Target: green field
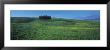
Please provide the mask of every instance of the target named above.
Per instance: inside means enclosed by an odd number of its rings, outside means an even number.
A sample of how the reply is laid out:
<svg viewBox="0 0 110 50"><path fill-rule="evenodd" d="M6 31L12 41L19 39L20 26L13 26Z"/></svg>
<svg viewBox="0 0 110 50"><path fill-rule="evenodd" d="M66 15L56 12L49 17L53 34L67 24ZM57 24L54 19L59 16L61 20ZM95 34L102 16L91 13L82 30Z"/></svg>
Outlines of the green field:
<svg viewBox="0 0 110 50"><path fill-rule="evenodd" d="M11 40L100 40L100 22L96 21L91 21L81 20L71 19L55 18L50 19L46 20L42 20L37 18L29 18L15 17L17 18L11 17Z"/></svg>

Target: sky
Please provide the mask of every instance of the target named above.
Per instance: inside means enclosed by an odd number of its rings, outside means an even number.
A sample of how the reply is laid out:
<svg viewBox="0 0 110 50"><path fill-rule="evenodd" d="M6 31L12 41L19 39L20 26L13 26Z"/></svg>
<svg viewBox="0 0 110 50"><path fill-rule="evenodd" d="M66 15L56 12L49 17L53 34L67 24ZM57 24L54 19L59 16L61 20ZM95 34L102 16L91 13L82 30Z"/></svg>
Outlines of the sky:
<svg viewBox="0 0 110 50"><path fill-rule="evenodd" d="M100 16L100 10L11 10L11 17L37 17L42 15L46 15L58 18L75 18L82 17L93 16L97 16L95 17Z"/></svg>

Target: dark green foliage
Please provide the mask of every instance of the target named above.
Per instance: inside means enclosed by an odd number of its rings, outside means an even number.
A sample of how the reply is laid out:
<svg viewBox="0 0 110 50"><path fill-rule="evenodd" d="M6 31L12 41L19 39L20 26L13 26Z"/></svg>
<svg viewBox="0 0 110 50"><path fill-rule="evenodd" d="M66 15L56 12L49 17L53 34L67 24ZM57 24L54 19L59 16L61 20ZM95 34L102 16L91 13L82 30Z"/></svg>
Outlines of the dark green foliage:
<svg viewBox="0 0 110 50"><path fill-rule="evenodd" d="M54 18L50 20L42 20L35 18L29 19L28 17L29 21L28 23L27 20L24 18L21 19L25 19L23 20L27 22L21 22L20 19L22 18L17 18L19 19L13 19L11 23L11 40L99 40L100 38L100 24L99 22L91 21L78 20L72 19L66 19L58 18Z"/></svg>
<svg viewBox="0 0 110 50"><path fill-rule="evenodd" d="M51 19L51 16L43 15L45 16L39 16L39 19L48 20L46 19Z"/></svg>

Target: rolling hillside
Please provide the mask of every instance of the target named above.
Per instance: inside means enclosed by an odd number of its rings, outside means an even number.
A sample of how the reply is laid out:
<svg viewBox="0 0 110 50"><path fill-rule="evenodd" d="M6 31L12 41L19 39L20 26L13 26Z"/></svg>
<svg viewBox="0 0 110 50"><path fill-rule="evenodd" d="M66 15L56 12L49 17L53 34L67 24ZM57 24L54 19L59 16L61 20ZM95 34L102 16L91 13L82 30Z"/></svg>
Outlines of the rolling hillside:
<svg viewBox="0 0 110 50"><path fill-rule="evenodd" d="M99 40L100 38L100 23L96 21L79 20L73 19L69 19L57 18L53 18L49 20L41 20L37 18L20 17L11 17L11 40Z"/></svg>

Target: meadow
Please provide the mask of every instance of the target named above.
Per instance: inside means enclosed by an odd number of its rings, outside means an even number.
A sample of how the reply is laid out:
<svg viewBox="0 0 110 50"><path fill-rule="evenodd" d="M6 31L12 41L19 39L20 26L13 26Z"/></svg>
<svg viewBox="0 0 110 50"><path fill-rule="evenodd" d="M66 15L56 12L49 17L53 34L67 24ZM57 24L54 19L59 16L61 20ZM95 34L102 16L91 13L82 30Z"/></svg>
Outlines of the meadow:
<svg viewBox="0 0 110 50"><path fill-rule="evenodd" d="M22 17L11 17L11 40L100 40L100 23L99 21L95 21L81 20L71 19L55 18L50 19L46 20L42 20L37 18L32 17L34 18Z"/></svg>

